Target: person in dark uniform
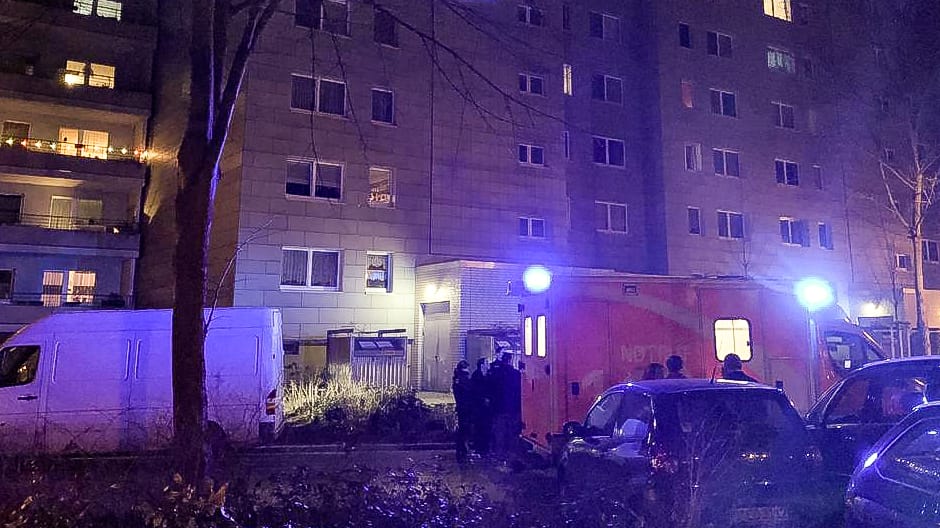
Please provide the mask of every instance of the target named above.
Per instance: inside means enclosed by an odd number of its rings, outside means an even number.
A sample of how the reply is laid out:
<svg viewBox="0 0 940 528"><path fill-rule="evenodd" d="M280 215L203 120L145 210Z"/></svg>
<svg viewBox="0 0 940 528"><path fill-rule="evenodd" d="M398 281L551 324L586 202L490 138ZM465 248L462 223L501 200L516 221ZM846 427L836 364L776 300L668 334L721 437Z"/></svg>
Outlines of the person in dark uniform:
<svg viewBox="0 0 940 528"><path fill-rule="evenodd" d="M649 380L664 379L665 375L665 369L663 365L659 363L650 363L644 372L642 380Z"/></svg>
<svg viewBox="0 0 940 528"><path fill-rule="evenodd" d="M491 384L487 376L488 366L486 358L478 358L477 367L471 376L471 387L473 395L472 428L472 444L476 452L485 456L489 451L493 424L492 407Z"/></svg>
<svg viewBox="0 0 940 528"><path fill-rule="evenodd" d="M759 383L756 379L743 372L743 363L738 355L731 353L726 356L722 365L722 376L724 379Z"/></svg>
<svg viewBox="0 0 940 528"><path fill-rule="evenodd" d="M503 353L499 360L495 362L490 374L493 398L494 436L494 447L498 455L504 456L509 455L521 430L521 372L512 366L512 353Z"/></svg>
<svg viewBox="0 0 940 528"><path fill-rule="evenodd" d="M458 462L462 463L467 461L468 455L468 443L471 432L471 424L473 408L473 393L470 380L469 363L465 360L461 360L456 366L453 373L453 383L452 388L456 406L457 421L456 440L456 454Z"/></svg>
<svg viewBox="0 0 940 528"><path fill-rule="evenodd" d="M665 365L668 372L665 379L685 379L686 375L682 372L684 365L682 357L678 355L672 355L667 358Z"/></svg>

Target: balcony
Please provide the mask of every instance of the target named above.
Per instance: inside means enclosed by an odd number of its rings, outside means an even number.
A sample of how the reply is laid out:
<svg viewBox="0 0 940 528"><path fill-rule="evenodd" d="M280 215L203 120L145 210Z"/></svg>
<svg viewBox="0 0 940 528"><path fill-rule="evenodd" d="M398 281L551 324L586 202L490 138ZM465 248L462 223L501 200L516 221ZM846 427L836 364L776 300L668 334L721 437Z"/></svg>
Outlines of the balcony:
<svg viewBox="0 0 940 528"><path fill-rule="evenodd" d="M65 70L51 71L44 75L28 63L19 64L6 64L0 74L0 96L10 94L20 99L41 102L56 103L70 107L87 107L110 112L115 112L147 117L150 113L151 97L149 93L102 86L75 85L75 83L68 83L70 72Z"/></svg>
<svg viewBox="0 0 940 528"><path fill-rule="evenodd" d="M5 245L36 246L50 246L60 248L83 248L101 251L108 250L129 257L136 257L139 250L138 223L129 221L97 219L43 215L22 214L14 215L0 216L0 241Z"/></svg>
<svg viewBox="0 0 940 528"><path fill-rule="evenodd" d="M14 293L10 296L0 299L0 321L13 328L27 324L56 311L70 311L133 308L133 300L132 296L124 296L115 294L101 295L83 295L79 300L73 295L69 300L69 294ZM0 336L0 342L4 337Z"/></svg>
<svg viewBox="0 0 940 528"><path fill-rule="evenodd" d="M148 154L128 146L115 147L62 142L33 138L24 139L7 137L0 139L0 172L23 172L27 174L63 177L74 172L73 178L87 179L87 175L115 176L143 181L146 168L142 162Z"/></svg>

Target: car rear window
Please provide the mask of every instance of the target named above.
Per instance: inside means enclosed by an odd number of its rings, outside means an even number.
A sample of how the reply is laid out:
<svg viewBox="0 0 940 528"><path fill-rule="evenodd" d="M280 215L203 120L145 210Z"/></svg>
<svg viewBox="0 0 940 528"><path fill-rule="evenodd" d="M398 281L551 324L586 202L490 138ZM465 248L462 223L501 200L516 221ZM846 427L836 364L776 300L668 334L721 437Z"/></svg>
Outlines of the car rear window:
<svg viewBox="0 0 940 528"><path fill-rule="evenodd" d="M745 452L767 453L783 449L789 450L802 441L805 434L803 422L785 399L777 394L767 391L723 390L713 390L684 393L677 399L677 414L681 433L687 447L691 448L700 444L717 443L723 447Z"/></svg>
<svg viewBox="0 0 940 528"><path fill-rule="evenodd" d="M933 418L918 423L903 434L882 456L879 468L886 477L912 486L935 491L940 480L940 418Z"/></svg>

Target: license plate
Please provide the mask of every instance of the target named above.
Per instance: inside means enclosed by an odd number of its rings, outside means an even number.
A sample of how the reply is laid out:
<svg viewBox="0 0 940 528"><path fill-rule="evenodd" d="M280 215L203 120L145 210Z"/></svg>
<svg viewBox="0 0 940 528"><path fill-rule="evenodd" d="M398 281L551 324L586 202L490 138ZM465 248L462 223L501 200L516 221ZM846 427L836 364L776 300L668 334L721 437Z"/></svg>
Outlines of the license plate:
<svg viewBox="0 0 940 528"><path fill-rule="evenodd" d="M750 507L736 508L732 510L732 524L739 525L749 525L772 526L779 525L788 521L789 517L787 509L781 506L768 506L766 507Z"/></svg>

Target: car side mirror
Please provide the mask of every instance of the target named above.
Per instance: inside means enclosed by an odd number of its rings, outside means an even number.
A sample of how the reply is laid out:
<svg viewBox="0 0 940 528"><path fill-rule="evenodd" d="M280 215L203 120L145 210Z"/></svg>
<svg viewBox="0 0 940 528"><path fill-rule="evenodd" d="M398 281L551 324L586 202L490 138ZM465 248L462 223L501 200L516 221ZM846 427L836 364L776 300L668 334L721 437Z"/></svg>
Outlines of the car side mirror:
<svg viewBox="0 0 940 528"><path fill-rule="evenodd" d="M585 429L582 423L573 421L569 421L563 425L562 430L563 435L568 438L583 437L585 433Z"/></svg>

